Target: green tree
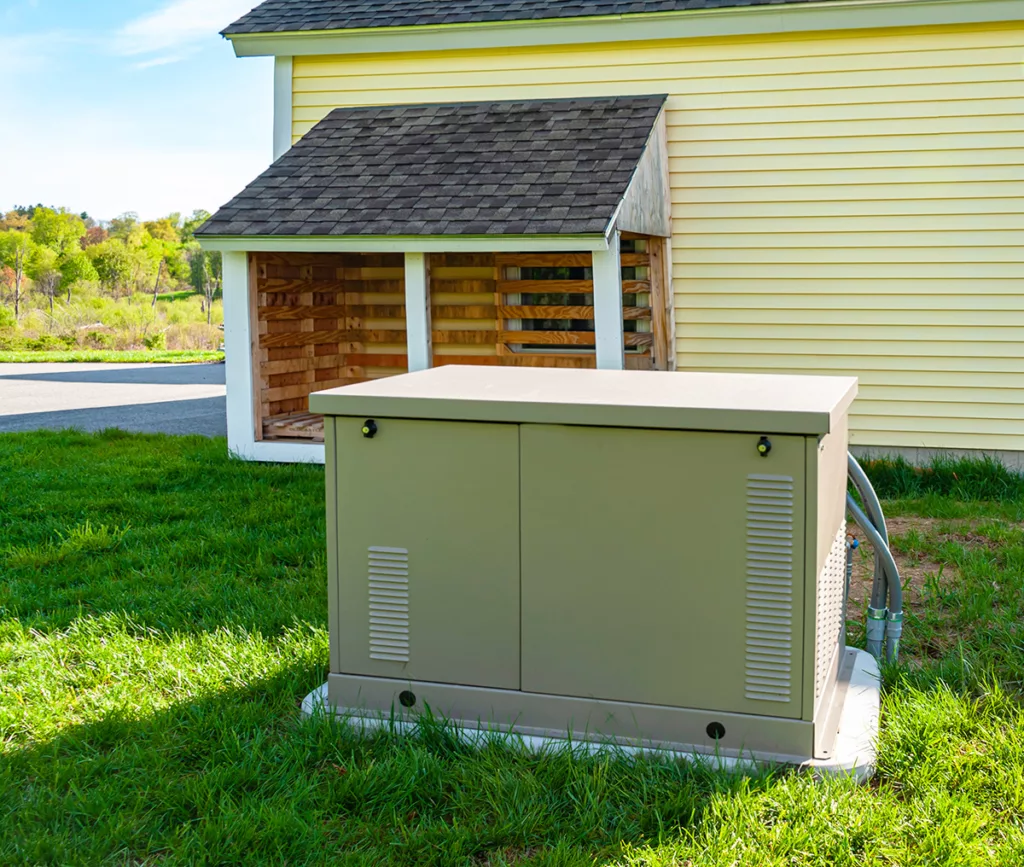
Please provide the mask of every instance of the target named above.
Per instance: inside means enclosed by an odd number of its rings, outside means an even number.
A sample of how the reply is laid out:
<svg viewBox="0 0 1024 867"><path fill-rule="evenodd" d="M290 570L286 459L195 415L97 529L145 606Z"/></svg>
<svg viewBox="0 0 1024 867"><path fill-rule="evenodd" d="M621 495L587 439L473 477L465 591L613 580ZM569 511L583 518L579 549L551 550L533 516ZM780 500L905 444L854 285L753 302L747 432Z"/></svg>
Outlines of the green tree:
<svg viewBox="0 0 1024 867"><path fill-rule="evenodd" d="M64 209L36 208L32 218L32 231L33 239L38 245L50 248L57 254L58 259L62 260L72 255L81 247L81 239L86 233L85 223L80 216L68 212Z"/></svg>
<svg viewBox="0 0 1024 867"><path fill-rule="evenodd" d="M0 232L10 230L16 230L26 232L31 231L31 224L29 216L18 212L17 210L13 210L0 217Z"/></svg>
<svg viewBox="0 0 1024 867"><path fill-rule="evenodd" d="M168 216L155 221L144 222L143 226L152 238L170 244L180 244L181 220L181 213L173 213Z"/></svg>
<svg viewBox="0 0 1024 867"><path fill-rule="evenodd" d="M37 208L32 217L32 231L33 239L39 246L48 248L56 254L58 270L64 271L65 263L81 252L83 238L87 231L85 221L78 215L69 212L65 209ZM67 303L71 302L71 289L73 284L61 280L61 286L67 290Z"/></svg>
<svg viewBox="0 0 1024 867"><path fill-rule="evenodd" d="M133 234L139 233L142 229L139 223L138 215L134 212L126 212L110 221L108 228L109 233L111 237L119 238L128 243Z"/></svg>
<svg viewBox="0 0 1024 867"><path fill-rule="evenodd" d="M0 265L10 269L13 274L13 296L15 319L20 319L23 281L33 257L36 247L30 235L23 231L11 229L0 233Z"/></svg>
<svg viewBox="0 0 1024 867"><path fill-rule="evenodd" d="M222 277L222 257L220 253L204 250L193 240L189 246L189 257L191 268L191 282L194 288L203 293L204 297L204 307L207 317L208 324L212 324L212 305L215 298L220 292Z"/></svg>
<svg viewBox="0 0 1024 867"><path fill-rule="evenodd" d="M48 247L37 245L28 263L27 273L33 281L37 290L48 299L50 314L53 315L54 301L56 296L60 290L62 277L56 252Z"/></svg>
<svg viewBox="0 0 1024 867"><path fill-rule="evenodd" d="M87 252L101 284L115 299L128 292L133 274L133 264L131 254L124 242L116 238L111 238L103 242L89 247Z"/></svg>
<svg viewBox="0 0 1024 867"><path fill-rule="evenodd" d="M98 280L98 275L88 255L83 251L79 251L67 257L60 263L59 268L61 275L61 289L66 291L68 300L70 302L72 288L80 283L91 282Z"/></svg>

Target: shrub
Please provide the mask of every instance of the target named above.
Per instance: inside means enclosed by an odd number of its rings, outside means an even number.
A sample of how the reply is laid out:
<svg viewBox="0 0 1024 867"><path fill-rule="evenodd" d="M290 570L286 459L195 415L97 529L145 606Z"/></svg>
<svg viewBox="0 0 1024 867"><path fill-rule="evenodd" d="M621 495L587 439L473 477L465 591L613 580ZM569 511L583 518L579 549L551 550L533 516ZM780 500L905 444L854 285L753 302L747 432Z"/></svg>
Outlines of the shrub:
<svg viewBox="0 0 1024 867"><path fill-rule="evenodd" d="M17 323L13 310L10 309L4 306L0 306L0 331L2 331L15 328Z"/></svg>
<svg viewBox="0 0 1024 867"><path fill-rule="evenodd" d="M167 340L165 332L159 332L154 334L143 337L143 343L146 349L151 350L163 350L167 349Z"/></svg>
<svg viewBox="0 0 1024 867"><path fill-rule="evenodd" d="M92 331L85 334L84 339L84 345L89 348L104 349L112 348L114 344L114 335L100 331Z"/></svg>

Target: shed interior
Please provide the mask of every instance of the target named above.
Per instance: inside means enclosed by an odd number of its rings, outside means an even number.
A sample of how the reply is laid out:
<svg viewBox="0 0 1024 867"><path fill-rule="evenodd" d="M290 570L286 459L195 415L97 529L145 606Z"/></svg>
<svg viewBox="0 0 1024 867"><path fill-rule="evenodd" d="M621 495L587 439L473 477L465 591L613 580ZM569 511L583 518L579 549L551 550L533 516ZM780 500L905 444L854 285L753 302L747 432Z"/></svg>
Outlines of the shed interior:
<svg viewBox="0 0 1024 867"><path fill-rule="evenodd" d="M404 256L400 253L253 253L249 255L250 295L254 341L255 434L257 440L323 442L323 418L309 412L310 393L406 372L408 366L406 342ZM576 368L596 367L592 262L591 252L551 253L439 253L428 257L433 365L457 364ZM623 327L627 369L666 370L672 366L672 314L665 238L623 233L621 247Z"/></svg>

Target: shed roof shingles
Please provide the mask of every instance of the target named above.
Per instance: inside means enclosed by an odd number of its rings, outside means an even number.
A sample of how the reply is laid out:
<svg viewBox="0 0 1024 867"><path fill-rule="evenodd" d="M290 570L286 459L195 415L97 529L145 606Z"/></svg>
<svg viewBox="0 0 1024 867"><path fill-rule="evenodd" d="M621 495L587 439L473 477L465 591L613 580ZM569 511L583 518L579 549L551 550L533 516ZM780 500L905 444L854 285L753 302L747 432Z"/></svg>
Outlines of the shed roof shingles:
<svg viewBox="0 0 1024 867"><path fill-rule="evenodd" d="M349 29L536 20L745 7L796 5L808 3L841 3L850 0L267 0L222 31L226 35L258 33L345 30Z"/></svg>
<svg viewBox="0 0 1024 867"><path fill-rule="evenodd" d="M632 178L666 97L652 96L339 109L332 112L272 166L218 212L199 231L200 236L369 235L597 234L605 232ZM508 129L530 132L528 136L506 136Z"/></svg>

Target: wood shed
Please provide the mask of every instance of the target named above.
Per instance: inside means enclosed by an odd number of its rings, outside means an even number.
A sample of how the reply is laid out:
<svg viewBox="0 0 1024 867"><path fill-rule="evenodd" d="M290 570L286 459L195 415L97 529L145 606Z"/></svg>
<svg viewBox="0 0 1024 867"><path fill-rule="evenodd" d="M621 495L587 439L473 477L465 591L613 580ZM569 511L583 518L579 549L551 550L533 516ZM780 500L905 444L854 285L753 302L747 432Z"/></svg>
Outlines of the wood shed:
<svg viewBox="0 0 1024 867"><path fill-rule="evenodd" d="M198 235L205 247L223 251L228 390L229 446L239 456L259 460L323 460L323 421L309 411L308 396L315 391L445 364L652 370L673 368L672 300L670 292L668 170L663 96L647 96L335 110L204 226Z"/></svg>

